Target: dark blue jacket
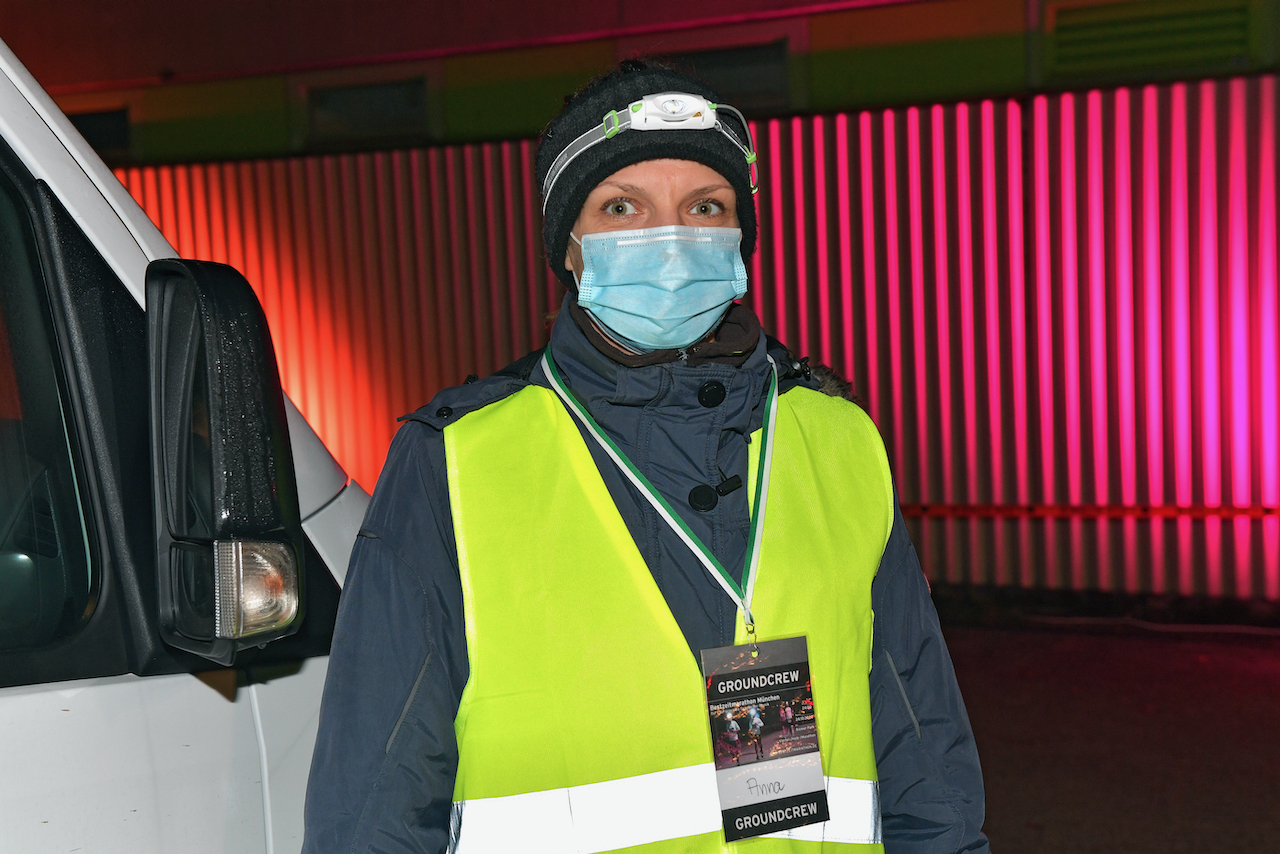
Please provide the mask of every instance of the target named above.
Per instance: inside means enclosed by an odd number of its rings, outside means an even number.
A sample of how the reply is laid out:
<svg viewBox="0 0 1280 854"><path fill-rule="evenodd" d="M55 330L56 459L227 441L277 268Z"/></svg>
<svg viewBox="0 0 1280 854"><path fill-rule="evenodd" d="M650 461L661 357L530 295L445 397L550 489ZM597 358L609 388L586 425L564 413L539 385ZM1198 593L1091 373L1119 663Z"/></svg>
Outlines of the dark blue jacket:
<svg viewBox="0 0 1280 854"><path fill-rule="evenodd" d="M449 503L442 428L460 417L531 384L548 385L540 367L525 368L443 391L401 428L393 442L353 552L338 616L307 795L305 852L446 852L457 752L453 722L468 671L462 599ZM872 588L874 627L871 698L885 846L888 853L986 851L982 776L972 733L925 581L899 512ZM564 310L553 328L550 347L569 385L600 424L726 567L743 567L750 513L745 488L728 493L710 512L695 511L687 501L691 488L739 475L746 483L749 436L760 426L767 366L765 336L741 368L712 364L693 367L680 362L636 368L622 367L595 349ZM693 651L732 643L737 607L593 441L588 442L606 485ZM717 406L700 405L697 391L710 380L723 384L727 393ZM796 375L781 383L782 393L804 379ZM772 354L785 367L791 358L781 349Z"/></svg>

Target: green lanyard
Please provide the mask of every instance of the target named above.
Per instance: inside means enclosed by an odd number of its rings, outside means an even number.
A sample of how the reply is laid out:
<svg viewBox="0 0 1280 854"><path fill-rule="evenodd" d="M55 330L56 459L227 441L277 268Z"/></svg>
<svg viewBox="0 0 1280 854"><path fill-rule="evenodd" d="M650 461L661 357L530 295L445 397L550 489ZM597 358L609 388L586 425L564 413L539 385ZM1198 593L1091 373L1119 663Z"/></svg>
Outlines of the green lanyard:
<svg viewBox="0 0 1280 854"><path fill-rule="evenodd" d="M763 523L768 493L768 482L774 442L774 430L777 414L777 374L775 361L769 357L771 371L766 392L765 418L762 427L762 447L758 461L755 495L750 527L749 544L741 585L727 572L715 556L699 539L664 498L599 426L587 410L568 390L548 348L542 356L542 366L555 392L622 472L649 502L659 515L690 549L711 575L742 610L746 631L755 647L755 624L750 607L763 539Z"/></svg>

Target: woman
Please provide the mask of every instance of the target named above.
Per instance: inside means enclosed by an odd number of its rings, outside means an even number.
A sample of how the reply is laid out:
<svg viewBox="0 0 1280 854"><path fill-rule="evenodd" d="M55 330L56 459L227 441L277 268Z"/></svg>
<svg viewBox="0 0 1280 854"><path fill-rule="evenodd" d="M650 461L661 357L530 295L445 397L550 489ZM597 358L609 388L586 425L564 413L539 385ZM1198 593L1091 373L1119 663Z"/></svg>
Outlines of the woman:
<svg viewBox="0 0 1280 854"><path fill-rule="evenodd" d="M544 133L538 156L546 248L568 290L547 347L484 381L444 391L410 418L394 441L352 557L335 634L308 794L306 851L605 850L643 845L658 851L724 850L703 681L696 663L702 649L804 634L808 641L831 821L795 830L798 837L896 851L983 851L981 775L969 726L923 578L896 505L882 444L869 420L854 404L819 394L804 367L761 331L757 317L740 302L756 240L754 147L742 118L702 84L663 68L627 63L576 95ZM609 716L577 715L577 708L595 706L669 709L663 738L642 744L619 740ZM786 849L790 841L768 838L753 845Z"/></svg>

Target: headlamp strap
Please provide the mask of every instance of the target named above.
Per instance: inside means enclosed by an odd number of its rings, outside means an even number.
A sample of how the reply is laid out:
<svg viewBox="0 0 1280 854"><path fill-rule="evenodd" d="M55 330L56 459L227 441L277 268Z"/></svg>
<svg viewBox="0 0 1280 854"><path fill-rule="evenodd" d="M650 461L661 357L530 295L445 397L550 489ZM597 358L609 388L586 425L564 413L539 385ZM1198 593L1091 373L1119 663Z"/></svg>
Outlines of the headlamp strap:
<svg viewBox="0 0 1280 854"><path fill-rule="evenodd" d="M605 114L601 123L587 130L562 150L550 167L544 182L544 216L554 185L573 160L589 149L627 130L717 130L726 136L743 154L749 167L749 179L753 196L759 190L757 156L748 122L739 110L729 105L711 103L702 97L685 93L665 92L648 95L632 103L623 111L611 110ZM733 130L720 121L716 114L720 110L728 110L740 121L747 134L747 143L743 143Z"/></svg>

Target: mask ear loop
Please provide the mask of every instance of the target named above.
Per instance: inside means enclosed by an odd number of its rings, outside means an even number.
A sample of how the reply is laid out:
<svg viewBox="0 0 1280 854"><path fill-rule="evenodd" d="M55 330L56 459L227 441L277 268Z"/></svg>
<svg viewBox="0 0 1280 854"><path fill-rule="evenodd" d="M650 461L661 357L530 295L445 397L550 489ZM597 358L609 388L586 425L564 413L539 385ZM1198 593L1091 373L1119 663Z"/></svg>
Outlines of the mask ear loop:
<svg viewBox="0 0 1280 854"><path fill-rule="evenodd" d="M571 273L574 279L576 288L580 288L580 279L576 268L571 268ZM581 251L582 245L582 241L570 231L569 236L574 242L578 244Z"/></svg>

